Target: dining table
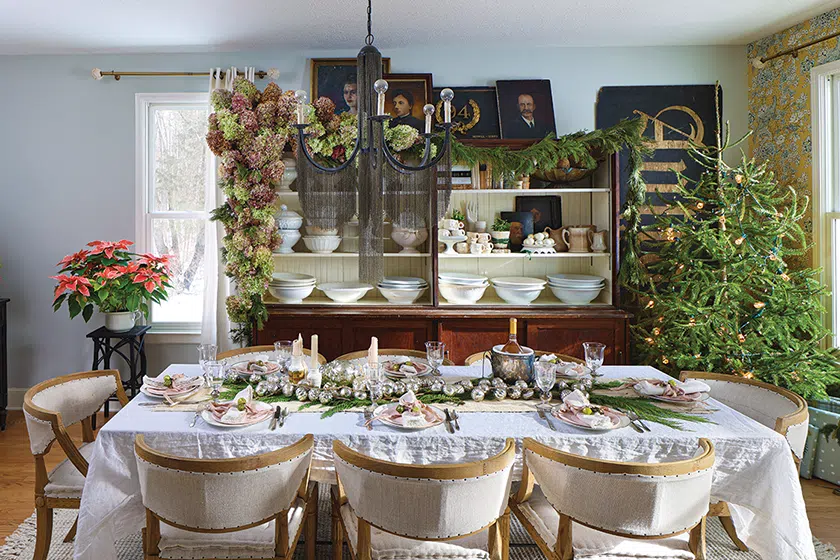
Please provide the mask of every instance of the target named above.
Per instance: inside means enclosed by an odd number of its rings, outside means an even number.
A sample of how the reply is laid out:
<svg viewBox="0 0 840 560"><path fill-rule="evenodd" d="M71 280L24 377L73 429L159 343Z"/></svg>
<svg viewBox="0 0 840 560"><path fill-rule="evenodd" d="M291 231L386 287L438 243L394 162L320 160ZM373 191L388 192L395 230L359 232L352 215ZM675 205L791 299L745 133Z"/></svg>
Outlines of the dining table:
<svg viewBox="0 0 840 560"><path fill-rule="evenodd" d="M134 450L135 435L143 434L148 445L165 453L197 458L231 458L267 452L293 443L306 434L315 436L311 478L321 483L335 483L331 444L335 439L365 454L393 462L423 464L468 462L483 459L498 453L508 437L517 440L517 455L514 477L521 472L521 443L526 436L567 452L614 461L658 462L688 458L696 452L699 438L709 438L715 446L715 465L711 500L728 502L739 537L765 560L817 560L797 471L786 437L717 401L709 398L710 413L702 415L708 422L684 422L677 428L647 421L650 431L638 432L628 427L602 432L584 430L553 419L553 430L531 405L513 412L488 399L458 414L460 429L451 433L444 424L416 431L394 428L375 421L369 430L362 412L340 412L323 419L318 412L301 411L290 414L282 426L270 431L268 422L244 428L220 428L195 418L195 412L162 410L145 404L154 400L141 393L99 429L90 460L79 511L73 558L77 560L116 560L116 541L143 528L145 517ZM668 375L650 366L601 366L599 381L634 378L671 379ZM464 376L476 378L488 373L479 366L444 366L439 369L444 379ZM198 364L174 364L167 367L165 374L201 375Z"/></svg>

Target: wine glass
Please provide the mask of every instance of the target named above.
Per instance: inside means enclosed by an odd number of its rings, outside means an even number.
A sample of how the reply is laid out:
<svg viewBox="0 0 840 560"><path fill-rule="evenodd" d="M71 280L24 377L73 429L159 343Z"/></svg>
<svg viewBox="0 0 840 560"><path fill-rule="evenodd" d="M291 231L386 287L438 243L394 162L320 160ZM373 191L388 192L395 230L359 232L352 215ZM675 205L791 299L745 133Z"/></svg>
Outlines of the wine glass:
<svg viewBox="0 0 840 560"><path fill-rule="evenodd" d="M446 347L445 343L438 341L429 341L425 343L427 360L433 369L434 375L440 375L439 369L445 358Z"/></svg>
<svg viewBox="0 0 840 560"><path fill-rule="evenodd" d="M207 373L205 366L207 362L216 361L217 355L217 346L214 344L200 344L197 348L199 356L198 362L205 376L205 381Z"/></svg>
<svg viewBox="0 0 840 560"><path fill-rule="evenodd" d="M584 352L584 356L587 367L589 368L593 377L599 377L604 374L597 373L598 368L603 364L605 345L597 342L583 342Z"/></svg>
<svg viewBox="0 0 840 560"><path fill-rule="evenodd" d="M225 375L224 371L225 365L223 362L215 361L207 361L205 364L205 378L209 387L211 387L211 395L214 400L221 394L221 388L225 379Z"/></svg>
<svg viewBox="0 0 840 560"><path fill-rule="evenodd" d="M369 391L372 405L374 405L382 396L382 386L384 382L384 374L381 365L376 365L364 364L363 369L364 377Z"/></svg>
<svg viewBox="0 0 840 560"><path fill-rule="evenodd" d="M556 382L555 364L547 361L537 361L534 365L535 377L536 385L541 391L540 399L543 406L548 405L552 398L551 391Z"/></svg>
<svg viewBox="0 0 840 560"><path fill-rule="evenodd" d="M291 361L293 341L289 340L282 340L274 342L275 359L284 371L286 371Z"/></svg>

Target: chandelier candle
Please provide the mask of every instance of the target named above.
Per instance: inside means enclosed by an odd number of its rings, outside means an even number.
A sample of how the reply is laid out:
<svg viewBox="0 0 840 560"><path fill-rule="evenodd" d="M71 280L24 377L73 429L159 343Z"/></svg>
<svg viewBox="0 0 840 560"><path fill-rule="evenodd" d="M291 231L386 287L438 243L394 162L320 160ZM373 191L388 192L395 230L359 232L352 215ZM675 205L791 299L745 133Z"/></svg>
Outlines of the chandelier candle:
<svg viewBox="0 0 840 560"><path fill-rule="evenodd" d="M451 103L454 97L454 93L452 89L446 88L441 91L441 98L444 103L443 107L444 117L444 123L451 123Z"/></svg>
<svg viewBox="0 0 840 560"><path fill-rule="evenodd" d="M306 124L306 104L308 100L308 96L304 90L297 90L295 93L295 98L297 102L297 124L302 125Z"/></svg>
<svg viewBox="0 0 840 560"><path fill-rule="evenodd" d="M426 104L423 109L425 117L425 134L431 134L432 124L432 116L435 110L434 105L430 104Z"/></svg>
<svg viewBox="0 0 840 560"><path fill-rule="evenodd" d="M374 90L377 94L377 116L383 116L386 114L385 109L385 94L388 89L388 84L386 80L379 78L374 84Z"/></svg>

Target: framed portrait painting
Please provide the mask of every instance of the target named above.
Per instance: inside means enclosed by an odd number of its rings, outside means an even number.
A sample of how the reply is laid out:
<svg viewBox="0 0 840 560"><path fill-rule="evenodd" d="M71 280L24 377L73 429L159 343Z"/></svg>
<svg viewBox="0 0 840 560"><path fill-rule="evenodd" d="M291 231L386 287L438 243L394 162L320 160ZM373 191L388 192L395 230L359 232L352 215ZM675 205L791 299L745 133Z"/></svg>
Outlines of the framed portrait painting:
<svg viewBox="0 0 840 560"><path fill-rule="evenodd" d="M388 82L388 89L385 95L385 111L393 117L387 122L391 127L403 124L411 125L421 133L425 132L425 116L423 112L424 105L432 101L432 74L386 74L382 77Z"/></svg>
<svg viewBox="0 0 840 560"><path fill-rule="evenodd" d="M512 252L519 252L522 248L523 240L529 235L534 233L534 215L529 211L518 211L514 212L508 211L501 211L499 217L511 223L510 232L510 248Z"/></svg>
<svg viewBox="0 0 840 560"><path fill-rule="evenodd" d="M357 113L357 100L356 95L357 85L356 70L357 58L330 58L328 59L312 59L311 66L311 85L310 92L311 100L315 100L322 96L330 98L336 105L336 113L340 114L346 112ZM383 74L390 72L390 58L383 58Z"/></svg>
<svg viewBox="0 0 840 560"><path fill-rule="evenodd" d="M550 80L498 80L496 84L501 133L502 139L541 139L550 134L556 137L556 128L551 89Z"/></svg>
<svg viewBox="0 0 840 560"><path fill-rule="evenodd" d="M500 132L496 87L477 86L475 87L451 87L455 95L452 104L452 120L453 124L452 132L455 137L462 138L485 139L500 139ZM443 123L445 119L442 111L443 103L440 97L440 93L443 88L435 87L433 91L434 104L436 108L435 119L436 123Z"/></svg>
<svg viewBox="0 0 840 560"><path fill-rule="evenodd" d="M544 232L545 228L558 229L562 227L562 204L560 196L517 196L515 200L516 212L530 212L533 217L533 233Z"/></svg>

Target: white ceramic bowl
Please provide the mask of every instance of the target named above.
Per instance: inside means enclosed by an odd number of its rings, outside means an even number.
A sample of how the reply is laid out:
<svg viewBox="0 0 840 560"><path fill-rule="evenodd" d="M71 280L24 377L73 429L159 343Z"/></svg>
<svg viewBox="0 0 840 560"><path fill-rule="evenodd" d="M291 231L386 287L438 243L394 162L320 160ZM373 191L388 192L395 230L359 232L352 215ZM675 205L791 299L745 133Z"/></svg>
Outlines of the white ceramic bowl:
<svg viewBox="0 0 840 560"><path fill-rule="evenodd" d="M294 253L292 247L300 240L301 236L300 232L297 230L287 230L279 229L280 240L280 244L277 250L278 253L285 254Z"/></svg>
<svg viewBox="0 0 840 560"><path fill-rule="evenodd" d="M520 288L494 284L494 288L499 297L509 304L522 305L526 305L532 303L540 294L545 286L524 287Z"/></svg>
<svg viewBox="0 0 840 560"><path fill-rule="evenodd" d="M328 254L334 252L338 247L342 238L338 236L305 236L303 239L305 245L312 253L323 254Z"/></svg>
<svg viewBox="0 0 840 560"><path fill-rule="evenodd" d="M597 298L602 288L586 288L582 289L561 287L550 284L549 286L554 295L563 302L569 304L588 304Z"/></svg>
<svg viewBox="0 0 840 560"><path fill-rule="evenodd" d="M283 286L307 286L315 283L315 277L307 274L287 272L277 272L272 275L272 278L269 283L271 284Z"/></svg>
<svg viewBox="0 0 840 560"><path fill-rule="evenodd" d="M527 288L532 289L543 288L547 282L541 278L521 277L500 277L491 279L491 282L496 286L509 287L519 289L523 289Z"/></svg>
<svg viewBox="0 0 840 560"><path fill-rule="evenodd" d="M378 288L380 292L390 303L402 305L414 303L425 291L428 287L414 288L390 288L379 286Z"/></svg>
<svg viewBox="0 0 840 560"><path fill-rule="evenodd" d="M338 236L338 228L322 228L317 226L313 226L307 225L305 228L306 234L309 236L328 236L333 237Z"/></svg>
<svg viewBox="0 0 840 560"><path fill-rule="evenodd" d="M291 304L297 304L310 295L315 287L314 283L307 286L280 286L269 284L269 292L282 303Z"/></svg>
<svg viewBox="0 0 840 560"><path fill-rule="evenodd" d="M478 275L466 273L440 272L438 276L440 283L444 283L452 285L473 286L487 286L487 277L482 275Z"/></svg>
<svg viewBox="0 0 840 560"><path fill-rule="evenodd" d="M552 274L546 275L550 283L571 284L589 287L590 286L595 286L604 283L605 279L599 276L578 274Z"/></svg>
<svg viewBox="0 0 840 560"><path fill-rule="evenodd" d="M318 285L318 289L324 292L327 297L336 302L343 303L352 303L356 302L366 295L367 292L373 289L373 285L349 282L337 282L335 283L326 283Z"/></svg>
<svg viewBox="0 0 840 560"><path fill-rule="evenodd" d="M464 285L445 283L441 281L439 284L439 291L442 297L448 302L453 304L470 305L477 303L483 296L489 284L485 282L483 285Z"/></svg>

